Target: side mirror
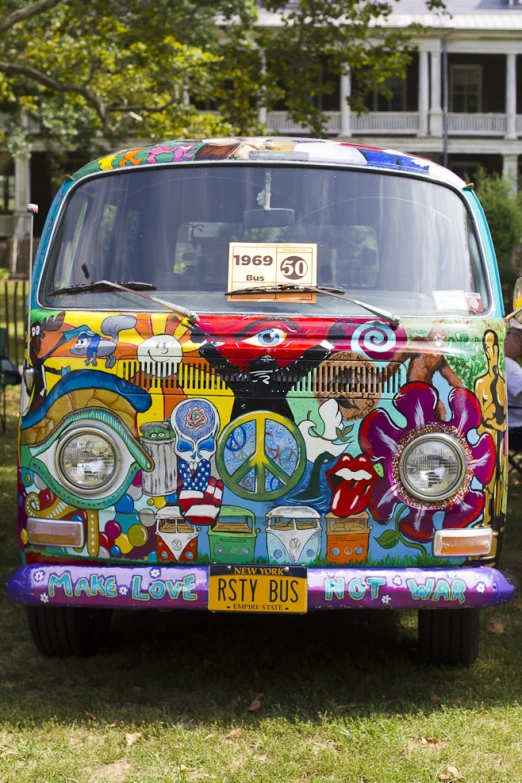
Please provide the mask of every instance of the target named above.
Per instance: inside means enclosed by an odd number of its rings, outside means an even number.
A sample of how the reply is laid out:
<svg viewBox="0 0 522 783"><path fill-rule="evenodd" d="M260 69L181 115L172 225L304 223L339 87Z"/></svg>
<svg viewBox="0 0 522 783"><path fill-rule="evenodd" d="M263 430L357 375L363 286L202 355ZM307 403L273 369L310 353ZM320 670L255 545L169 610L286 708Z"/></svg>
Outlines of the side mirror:
<svg viewBox="0 0 522 783"><path fill-rule="evenodd" d="M513 310L521 309L521 312L517 313L515 317L518 321L522 322L522 278L518 278L514 288L513 305Z"/></svg>

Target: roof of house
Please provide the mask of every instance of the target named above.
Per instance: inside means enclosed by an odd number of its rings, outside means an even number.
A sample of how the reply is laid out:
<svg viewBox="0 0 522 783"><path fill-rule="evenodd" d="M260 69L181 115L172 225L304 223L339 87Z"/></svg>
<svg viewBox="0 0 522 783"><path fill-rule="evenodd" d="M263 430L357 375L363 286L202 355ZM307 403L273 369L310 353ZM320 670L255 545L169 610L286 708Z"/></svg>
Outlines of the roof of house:
<svg viewBox="0 0 522 783"><path fill-rule="evenodd" d="M401 152L339 141L306 138L270 137L232 137L191 140L174 140L118 151L98 159L81 168L72 178L77 180L90 175L127 168L171 164L210 163L265 162L290 163L303 162L357 166L418 174L449 183L459 188L464 188L466 183L450 171L428 160Z"/></svg>
<svg viewBox="0 0 522 783"><path fill-rule="evenodd" d="M397 0L391 3L393 12L381 23L388 27L407 27L414 23L430 28L452 30L522 31L522 5L509 5L508 0L445 0L445 13L429 10L426 0ZM259 9L259 23L260 27L279 27L283 24L281 14Z"/></svg>

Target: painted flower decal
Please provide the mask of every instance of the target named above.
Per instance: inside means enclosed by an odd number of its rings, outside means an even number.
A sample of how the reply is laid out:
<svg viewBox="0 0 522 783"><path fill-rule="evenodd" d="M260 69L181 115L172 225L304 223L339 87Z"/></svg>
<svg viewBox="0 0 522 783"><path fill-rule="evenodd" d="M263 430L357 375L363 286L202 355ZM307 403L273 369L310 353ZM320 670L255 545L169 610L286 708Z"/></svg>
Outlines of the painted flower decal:
<svg viewBox="0 0 522 783"><path fill-rule="evenodd" d="M158 568L152 568L149 573L152 578L156 578L160 577L161 573L161 570Z"/></svg>
<svg viewBox="0 0 522 783"><path fill-rule="evenodd" d="M397 534L389 529L390 540L406 539L423 544L430 541L435 529L433 517L440 509L445 512L443 528L466 528L481 515L484 507L484 493L471 489L471 482L474 477L483 485L489 482L493 474L495 459L493 438L486 432L473 444L469 438L470 433L478 428L482 421L480 405L475 395L467 389L455 388L450 392L448 403L452 418L443 422L435 414L439 400L437 390L426 383L412 382L402 388L395 402L396 407L407 422L401 426L397 425L384 410L377 410L370 413L362 423L359 435L360 448L371 460L373 464L380 464L385 473L374 486L369 505L369 509L375 521L382 525L387 525L397 509ZM451 500L440 503L422 504L409 496L399 481L396 468L398 459L405 445L415 436L434 432L447 434L458 441L467 457L468 474L461 488Z"/></svg>
<svg viewBox="0 0 522 783"><path fill-rule="evenodd" d="M400 576L397 575L393 577L393 584L396 586L401 586L402 584L402 580Z"/></svg>
<svg viewBox="0 0 522 783"><path fill-rule="evenodd" d="M475 588L477 592L482 593L484 593L486 589L486 587L485 583L481 582L478 582Z"/></svg>
<svg viewBox="0 0 522 783"><path fill-rule="evenodd" d="M119 587L118 591L121 596L125 596L128 594L128 590L127 586L123 585Z"/></svg>
<svg viewBox="0 0 522 783"><path fill-rule="evenodd" d="M42 593L40 596L40 601L43 603L48 603L49 601L49 597L47 593Z"/></svg>
<svg viewBox="0 0 522 783"><path fill-rule="evenodd" d="M189 429L199 429L208 423L208 418L203 408L196 406L192 406L187 408L185 416L185 426Z"/></svg>
<svg viewBox="0 0 522 783"><path fill-rule="evenodd" d="M383 604L388 605L391 603L391 599L392 600L390 595L387 594L382 596L381 600Z"/></svg>
<svg viewBox="0 0 522 783"><path fill-rule="evenodd" d="M42 570L38 570L33 574L33 578L36 583L40 582L44 580L44 576L45 576L44 572Z"/></svg>

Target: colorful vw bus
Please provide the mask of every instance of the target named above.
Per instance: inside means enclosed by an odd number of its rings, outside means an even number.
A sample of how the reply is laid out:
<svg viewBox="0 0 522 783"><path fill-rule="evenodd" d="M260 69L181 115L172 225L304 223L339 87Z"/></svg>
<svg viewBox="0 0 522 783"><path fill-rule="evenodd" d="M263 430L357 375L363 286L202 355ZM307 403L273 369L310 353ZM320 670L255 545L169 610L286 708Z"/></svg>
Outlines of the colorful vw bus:
<svg viewBox="0 0 522 783"><path fill-rule="evenodd" d="M280 506L271 510L267 514L267 547L269 562L274 563L287 563L309 565L320 556L322 535L321 516L317 510L308 506Z"/></svg>
<svg viewBox="0 0 522 783"><path fill-rule="evenodd" d="M48 215L32 273L19 440L18 521L22 566L9 582L10 595L26 604L34 644L45 655L93 653L107 637L111 609L159 608L281 614L330 609L411 609L419 613L419 654L425 661L467 664L477 658L479 609L511 599L515 588L498 567L506 519L506 399L503 360L505 321L494 251L485 218L472 187L430 160L352 143L276 137L172 141L128 149L96 159L63 184Z"/></svg>
<svg viewBox="0 0 522 783"><path fill-rule="evenodd" d="M330 513L325 516L326 525L327 557L330 562L336 562L340 564L360 563L364 561L368 554L370 533L372 528L369 524L369 514L366 510L359 513L343 518Z"/></svg>
<svg viewBox="0 0 522 783"><path fill-rule="evenodd" d="M198 529L186 522L178 507L167 505L157 511L153 518L156 522L156 554L159 562L193 562L197 556Z"/></svg>
<svg viewBox="0 0 522 783"><path fill-rule="evenodd" d="M223 505L214 525L208 530L209 550L212 562L219 563L248 563L255 559L255 553L257 533L255 526L255 515L251 510L241 507Z"/></svg>

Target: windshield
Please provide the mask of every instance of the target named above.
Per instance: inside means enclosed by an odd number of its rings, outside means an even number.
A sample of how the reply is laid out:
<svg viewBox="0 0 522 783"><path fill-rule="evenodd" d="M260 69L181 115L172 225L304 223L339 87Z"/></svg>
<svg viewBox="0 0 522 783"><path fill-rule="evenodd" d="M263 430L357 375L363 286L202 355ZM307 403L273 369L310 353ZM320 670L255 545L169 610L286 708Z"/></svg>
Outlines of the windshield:
<svg viewBox="0 0 522 783"><path fill-rule="evenodd" d="M364 314L357 305L319 293L314 301L259 301L254 296L241 298L224 296L229 287L230 265L260 264L241 271L251 273L252 284L263 285L263 266L281 247L312 248L316 285L340 287L347 295L401 315L423 315L482 312L488 308L487 291L474 229L468 211L458 195L443 185L400 175L313 166L240 165L236 164L145 169L100 176L80 184L71 194L62 213L46 267L40 299L44 305L66 309L144 309L144 300L132 294L109 290L51 295L56 289L104 280L153 283L160 297L197 311L248 313L272 312L323 315ZM242 254L236 243L248 243L249 253ZM146 304L148 310L163 309L152 301Z"/></svg>

